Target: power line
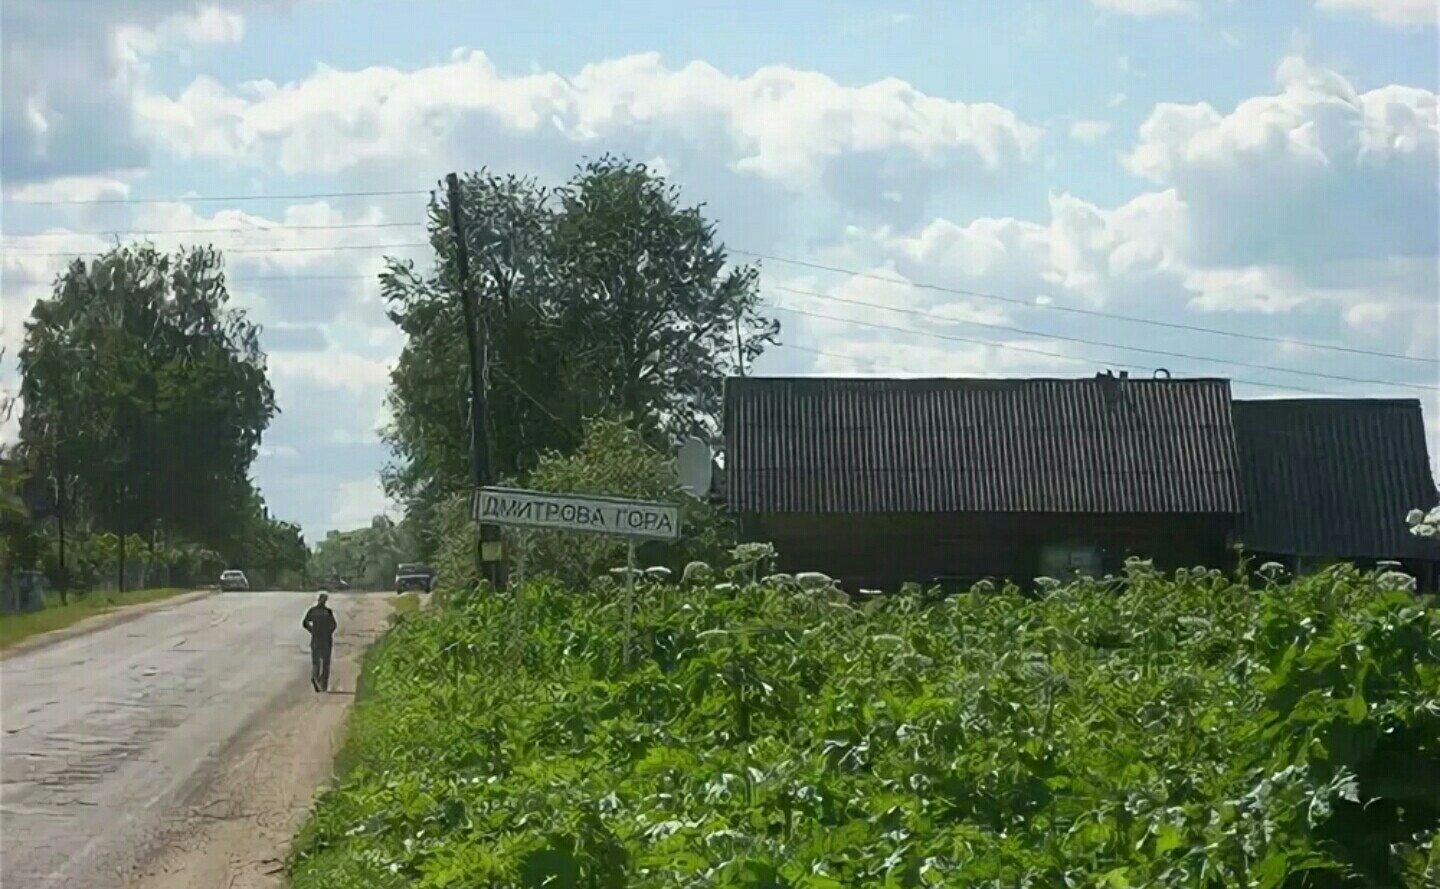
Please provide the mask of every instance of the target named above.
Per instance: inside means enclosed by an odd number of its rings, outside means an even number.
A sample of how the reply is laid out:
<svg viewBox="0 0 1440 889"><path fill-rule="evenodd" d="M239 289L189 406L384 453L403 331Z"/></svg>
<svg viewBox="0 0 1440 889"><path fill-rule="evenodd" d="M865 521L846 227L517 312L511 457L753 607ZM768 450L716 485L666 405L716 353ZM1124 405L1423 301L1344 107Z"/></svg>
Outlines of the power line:
<svg viewBox="0 0 1440 889"><path fill-rule="evenodd" d="M949 324L967 324L1053 340L1078 343L1173 358L1179 358L1273 372L1287 373L1344 382L1380 385L1429 391L1440 391L1440 386L1357 377L1314 371L1308 371L1250 362L1141 347L1033 330L983 321L951 318L925 311L887 306L882 304L834 296L786 286L772 285L775 290L867 308L875 308L914 316Z"/></svg>
<svg viewBox="0 0 1440 889"><path fill-rule="evenodd" d="M433 246L428 242L406 242L404 243L351 245L332 245L320 246L245 248L217 248L222 252L228 254L256 254L310 252L363 251L372 250L406 249ZM8 255L17 256L50 257L97 257L105 255L105 252L89 251L26 252L22 251L10 251Z"/></svg>
<svg viewBox="0 0 1440 889"><path fill-rule="evenodd" d="M914 371L901 369L891 365L881 364L868 357L829 351L788 343L775 343L776 348L798 351L820 356L849 361L855 364L867 364L885 373L912 376L925 376ZM1280 389L1289 391L1290 387L1278 386L1231 378L1231 382L1238 384ZM1329 395L1330 393L1301 388L1292 390L1320 395Z"/></svg>
<svg viewBox="0 0 1440 889"><path fill-rule="evenodd" d="M17 233L10 233L5 237L12 239L49 237L100 236L108 235L121 236L136 236L170 234L250 234L277 231L319 231L365 229L422 227L428 224L424 221L409 221L405 222L314 224L301 224L253 225L246 227L172 228L103 229Z"/></svg>
<svg viewBox="0 0 1440 889"><path fill-rule="evenodd" d="M844 318L777 306L776 310L801 316L889 331L985 346L1002 350L1036 355L1049 359L1056 359L1093 365L1097 364L1134 370L1146 371L1152 369L1146 366L1057 353L987 340L914 329ZM1330 394L1319 390L1291 385L1267 383L1231 377L1232 382L1260 387L1310 393L1318 395Z"/></svg>
<svg viewBox="0 0 1440 889"><path fill-rule="evenodd" d="M11 199L16 204L39 206L79 205L117 205L216 202L235 202L281 200L302 200L324 198L382 197L427 195L431 193L429 189L415 190L389 190L321 192L285 194L245 195L193 195L158 198L110 198L33 200Z"/></svg>
<svg viewBox="0 0 1440 889"><path fill-rule="evenodd" d="M962 288L894 278L842 267L734 248L727 248L733 253L745 256L896 285L996 301L1031 309L1048 310L1240 339L1427 364L1440 364L1440 358L1430 358L1229 330L1054 304L1037 304L1024 299ZM256 226L248 228L143 229L81 232L45 232L23 237L110 234L206 234L219 232L245 234L268 231L424 227L425 221L410 222ZM224 252L242 254L402 249L430 246L427 241L395 244L259 248L219 248ZM387 192L337 192L302 195L277 195L192 198L193 200L290 199L309 197L367 196L430 193L426 191L391 191ZM10 255L42 257L99 256L101 252L32 252L10 251ZM1222 362L1282 372L1303 373L1282 368L1233 362ZM1344 381L1376 383L1426 389L1437 388L1335 377ZM1075 341L1145 351L1132 347L1075 339ZM1220 360L1174 353L1159 353L1210 361ZM824 297L820 294L791 289L795 292ZM1067 339L1058 335L1040 334L1055 339ZM291 276L298 279L308 276Z"/></svg>
<svg viewBox="0 0 1440 889"><path fill-rule="evenodd" d="M1039 305L1023 299L923 282L903 280L857 270L732 248L727 248L730 252L759 259L852 276L896 285L997 301L1033 309L1044 309L1214 335L1377 357L1431 364L1440 363L1440 358L1428 358L1255 334L1220 329L1060 305L1051 303Z"/></svg>

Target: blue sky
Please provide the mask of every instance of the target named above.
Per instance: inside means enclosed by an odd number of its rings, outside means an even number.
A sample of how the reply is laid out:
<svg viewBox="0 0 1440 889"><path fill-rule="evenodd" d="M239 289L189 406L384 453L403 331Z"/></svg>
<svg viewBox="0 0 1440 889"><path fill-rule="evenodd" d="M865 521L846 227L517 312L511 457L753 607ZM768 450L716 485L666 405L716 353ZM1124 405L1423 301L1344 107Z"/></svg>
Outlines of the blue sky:
<svg viewBox="0 0 1440 889"><path fill-rule="evenodd" d="M234 298L261 323L282 411L268 437L256 474L276 513L301 521L312 540L387 507L376 485L386 374L401 344L374 293L378 250L263 252L272 248L397 245L419 240L423 196L59 205L47 201L426 189L448 171L488 165L557 181L584 158L613 150L653 163L711 211L730 246L864 274L764 262L762 280L786 332L756 370L775 373L1088 374L1108 365L1233 377L1242 397L1330 394L1423 398L1436 455L1439 193L1435 7L1429 0L1065 0L1009 2L659 4L651 2L513 4L369 0L120 0L10 0L4 5L3 341L15 354L28 312L64 259L38 254L103 248L103 229L150 228L161 245L202 240L255 252L230 254ZM1366 355L1116 320L1115 314L1401 356ZM904 281L942 285L964 293L904 286Z"/></svg>

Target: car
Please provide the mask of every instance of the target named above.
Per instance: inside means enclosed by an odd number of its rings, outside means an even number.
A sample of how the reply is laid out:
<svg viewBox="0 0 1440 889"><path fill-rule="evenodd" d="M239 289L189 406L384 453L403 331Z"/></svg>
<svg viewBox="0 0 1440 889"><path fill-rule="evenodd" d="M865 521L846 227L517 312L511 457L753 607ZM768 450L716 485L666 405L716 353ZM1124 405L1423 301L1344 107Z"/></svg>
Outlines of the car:
<svg viewBox="0 0 1440 889"><path fill-rule="evenodd" d="M224 570L221 575L219 584L222 591L247 591L249 588L248 580L242 570Z"/></svg>
<svg viewBox="0 0 1440 889"><path fill-rule="evenodd" d="M396 594L400 594L409 591L421 591L427 593L431 592L434 576L433 570L426 565L411 563L398 565L395 581Z"/></svg>

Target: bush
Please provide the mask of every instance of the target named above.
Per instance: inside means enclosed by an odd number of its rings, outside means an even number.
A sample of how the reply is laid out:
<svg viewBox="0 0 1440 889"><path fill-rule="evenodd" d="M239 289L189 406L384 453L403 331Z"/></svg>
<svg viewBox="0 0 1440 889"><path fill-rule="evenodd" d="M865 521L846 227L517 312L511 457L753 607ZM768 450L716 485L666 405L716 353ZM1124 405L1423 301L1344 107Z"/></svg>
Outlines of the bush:
<svg viewBox="0 0 1440 889"><path fill-rule="evenodd" d="M712 506L680 492L673 459L649 445L623 421L599 419L587 423L582 444L573 454L550 453L541 458L534 472L512 484L535 490L568 494L614 496L680 504L683 536L675 543L645 542L637 550L647 563L664 565L679 577L689 561L719 559L735 541L732 524ZM506 550L512 572L522 565L527 576L547 576L574 587L584 587L626 558L627 543L622 539L543 531L506 529ZM474 556L478 530L469 517L470 497L457 494L437 509L432 530L436 545L436 574L451 587L470 589L475 583Z"/></svg>
<svg viewBox="0 0 1440 889"><path fill-rule="evenodd" d="M1440 618L1433 603L1379 587L1375 578L1346 567L1252 591L1248 580L1197 569L1164 578L1137 561L1121 579L1052 584L1038 599L1010 587L925 604L917 592L855 604L832 589L802 593L793 579L701 584L699 569L678 586L641 582L634 623L638 658L625 666L621 590L612 586L579 593L552 582L533 582L511 603L488 596L405 617L371 655L341 783L323 796L295 848L294 887L1045 886L1296 887L1433 885L1440 863Z"/></svg>

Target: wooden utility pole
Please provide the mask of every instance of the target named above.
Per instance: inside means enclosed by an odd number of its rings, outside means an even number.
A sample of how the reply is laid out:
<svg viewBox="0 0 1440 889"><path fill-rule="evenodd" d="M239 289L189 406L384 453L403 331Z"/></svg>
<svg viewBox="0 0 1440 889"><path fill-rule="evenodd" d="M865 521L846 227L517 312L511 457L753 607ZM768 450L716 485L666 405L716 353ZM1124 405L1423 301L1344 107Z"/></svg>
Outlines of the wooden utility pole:
<svg viewBox="0 0 1440 889"><path fill-rule="evenodd" d="M470 397L470 432L469 441L472 493L494 481L493 454L490 441L483 367L487 358L484 339L477 331L477 323L483 324L483 315L478 311L471 285L466 229L457 173L449 173L446 178L451 228L455 244L460 299L462 307L469 361ZM500 547L501 535L499 527L481 524L476 553L477 567L494 591L502 589L504 579Z"/></svg>

